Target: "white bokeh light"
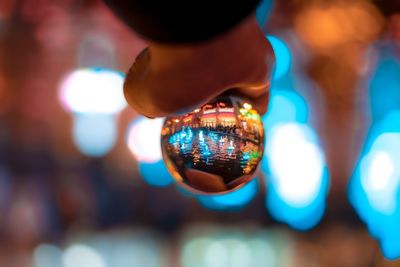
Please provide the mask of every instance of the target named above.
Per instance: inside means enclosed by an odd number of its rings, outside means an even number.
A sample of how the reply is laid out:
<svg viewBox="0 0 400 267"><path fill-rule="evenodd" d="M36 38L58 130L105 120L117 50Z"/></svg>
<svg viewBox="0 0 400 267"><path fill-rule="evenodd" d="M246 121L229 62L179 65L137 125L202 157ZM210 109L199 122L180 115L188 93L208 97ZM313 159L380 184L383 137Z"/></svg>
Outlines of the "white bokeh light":
<svg viewBox="0 0 400 267"><path fill-rule="evenodd" d="M160 118L154 119L149 119L142 117L132 123L128 130L127 139L127 144L129 149L134 156L139 162L150 163L154 163L162 159L161 146L160 139L162 126L165 119Z"/></svg>
<svg viewBox="0 0 400 267"><path fill-rule="evenodd" d="M106 263L102 257L97 251L90 247L82 244L73 245L66 250L63 257L64 267L106 267Z"/></svg>
<svg viewBox="0 0 400 267"><path fill-rule="evenodd" d="M400 134L390 133L386 133L377 137L372 146L368 154L365 155L361 161L360 170L361 184L368 197L368 200L373 208L385 214L392 214L396 208L396 195L400 185Z"/></svg>
<svg viewBox="0 0 400 267"><path fill-rule="evenodd" d="M223 244L218 240L213 240L213 242L209 245L207 247L205 251L204 258L205 266L208 267L229 267L229 252Z"/></svg>
<svg viewBox="0 0 400 267"><path fill-rule="evenodd" d="M270 166L274 181L276 184L277 191L285 202L294 207L303 207L309 205L317 196L320 190L322 182L324 167L324 158L321 150L317 144L309 140L310 130L306 125L291 123L278 125L272 129L267 139L266 152L269 160Z"/></svg>
<svg viewBox="0 0 400 267"><path fill-rule="evenodd" d="M251 265L248 267L260 267L258 266L266 267L270 267L277 266L276 257L275 252L273 248L269 243L269 242L264 239L260 238L254 238L256 239L248 240L247 244L251 252ZM264 263L261 266L260 263Z"/></svg>
<svg viewBox="0 0 400 267"><path fill-rule="evenodd" d="M91 113L114 114L122 110L126 105L126 103L123 92L123 88L124 76L117 71L106 69L89 68L87 69L80 69L72 72L66 76L61 83L60 90L60 99L63 106L67 111L78 113Z"/></svg>
<svg viewBox="0 0 400 267"><path fill-rule="evenodd" d="M213 244L214 240L210 238L202 237L198 237L186 242L183 247L181 253L181 263L183 267L203 267L205 266L205 262L204 255L208 247Z"/></svg>
<svg viewBox="0 0 400 267"><path fill-rule="evenodd" d="M116 122L114 117L106 114L87 114L83 115L75 115L73 126L73 137L75 145L77 146L81 153L88 156L95 157L99 157L103 156L109 152L114 146L117 138L117 131Z"/></svg>
<svg viewBox="0 0 400 267"><path fill-rule="evenodd" d="M228 265L230 267L250 267L252 262L252 256L253 256L250 250L248 243L243 240L239 239L227 239L229 240L224 240L223 243L228 250L229 252L229 261L230 261Z"/></svg>
<svg viewBox="0 0 400 267"><path fill-rule="evenodd" d="M127 104L124 97L123 90L124 75L114 70L102 68L89 68L85 69L78 69L68 74L61 82L59 96L61 104L66 111L70 112L73 117L73 137L75 145L83 154L93 157L100 157L106 155L113 147L116 141L118 129L117 128L117 115Z"/></svg>
<svg viewBox="0 0 400 267"><path fill-rule="evenodd" d="M35 267L62 267L62 253L61 249L53 245L49 244L40 244L34 249L33 254L33 262Z"/></svg>
<svg viewBox="0 0 400 267"><path fill-rule="evenodd" d="M276 266L277 260L275 249L269 240L271 237L264 236L264 233L256 237L251 238L246 234L246 230L232 231L231 230L215 229L209 231L202 229L193 229L189 239L184 242L181 253L182 267L271 267ZM198 235L199 230L202 234Z"/></svg>
<svg viewBox="0 0 400 267"><path fill-rule="evenodd" d="M391 158L389 154L384 152L379 152L372 156L374 157L371 160L368 170L368 172L362 182L364 186L370 188L375 191L381 191L388 187L393 186L396 180L394 176L395 172L395 168L394 163Z"/></svg>

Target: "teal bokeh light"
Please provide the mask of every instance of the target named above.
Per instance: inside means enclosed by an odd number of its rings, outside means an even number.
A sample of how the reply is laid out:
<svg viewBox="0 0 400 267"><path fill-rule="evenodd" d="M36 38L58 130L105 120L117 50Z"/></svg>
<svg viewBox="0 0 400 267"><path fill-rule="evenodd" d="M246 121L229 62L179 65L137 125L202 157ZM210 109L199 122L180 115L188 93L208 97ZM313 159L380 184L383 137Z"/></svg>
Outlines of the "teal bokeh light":
<svg viewBox="0 0 400 267"><path fill-rule="evenodd" d="M318 137L312 128L307 125L308 117L308 108L305 99L294 90L284 90L273 87L271 91L270 106L268 112L263 118L264 125L266 132L266 147L261 166L267 177L266 181L267 191L265 205L275 219L285 223L296 229L305 230L312 228L320 221L324 213L329 186L329 177L323 152L319 145ZM280 79L290 86L292 82L290 78Z"/></svg>
<svg viewBox="0 0 400 267"><path fill-rule="evenodd" d="M174 182L174 180L168 171L163 161L161 160L159 161L154 163L150 163L140 162L139 165L139 171L141 175L146 183L152 186L160 187L164 187L169 185Z"/></svg>
<svg viewBox="0 0 400 267"><path fill-rule="evenodd" d="M315 226L322 218L325 208L326 197L328 193L329 185L328 173L323 153L318 144L318 138L312 129L307 124L293 123L284 123L275 125L269 132L267 136L265 159L263 162L262 167L267 176L266 184L267 184L266 206L274 218L289 225L293 228L301 230L307 230Z"/></svg>
<svg viewBox="0 0 400 267"><path fill-rule="evenodd" d="M384 256L390 259L395 259L400 257L400 233L399 229L400 223L400 129L400 111L391 111L381 120L373 125L369 133L359 161L350 182L348 190L349 200L362 220L366 223L369 231L374 238L378 239Z"/></svg>
<svg viewBox="0 0 400 267"><path fill-rule="evenodd" d="M265 0L261 1L256 10L256 17L257 21L261 28L263 28L266 23L268 19L270 14L273 7L273 0Z"/></svg>
<svg viewBox="0 0 400 267"><path fill-rule="evenodd" d="M275 54L276 62L275 68L273 74L273 78L274 80L278 80L282 78L289 73L292 62L292 55L290 50L288 46L280 39L274 36L269 35L267 38L271 44Z"/></svg>
<svg viewBox="0 0 400 267"><path fill-rule="evenodd" d="M255 178L247 184L241 188L235 191L222 195L202 195L196 196L197 199L203 206L212 210L221 210L219 211L228 210L230 211L235 210L239 210L251 202L252 199L256 196L258 189L258 183L257 178Z"/></svg>

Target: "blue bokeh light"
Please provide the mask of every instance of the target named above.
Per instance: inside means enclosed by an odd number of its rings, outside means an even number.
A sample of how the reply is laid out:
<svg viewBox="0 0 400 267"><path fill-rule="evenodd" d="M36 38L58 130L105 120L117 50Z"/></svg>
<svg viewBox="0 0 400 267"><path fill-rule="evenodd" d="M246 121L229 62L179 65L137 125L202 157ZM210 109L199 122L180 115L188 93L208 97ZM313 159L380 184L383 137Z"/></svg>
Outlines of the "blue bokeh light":
<svg viewBox="0 0 400 267"><path fill-rule="evenodd" d="M74 142L77 148L84 154L88 156L97 157L103 156L109 152L113 147L116 141L117 135L117 130L116 123L115 119L113 115L103 114L90 113L88 114L74 114L75 117L73 127L73 136Z"/></svg>
<svg viewBox="0 0 400 267"><path fill-rule="evenodd" d="M400 134L400 111L392 111L372 127L369 133L358 163L348 188L349 200L361 218L366 223L370 234L379 240L384 256L390 259L394 259L400 257L400 233L399 229L400 223Z"/></svg>
<svg viewBox="0 0 400 267"><path fill-rule="evenodd" d="M271 44L276 58L276 63L273 75L273 80L277 80L283 77L287 74L288 74L291 66L292 60L292 56L291 52L289 48L282 40L277 38L277 37L269 35L267 38Z"/></svg>
<svg viewBox="0 0 400 267"><path fill-rule="evenodd" d="M269 110L263 118L264 125L266 132L266 150L260 166L267 177L266 183L267 187L266 206L274 218L289 225L295 229L304 230L310 229L320 221L324 213L329 186L328 172L322 150L318 146L319 141L316 134L307 124L309 115L307 104L304 98L293 89L289 90L284 90L272 87ZM279 83L292 87L292 80L288 75L285 79L281 79Z"/></svg>
<svg viewBox="0 0 400 267"><path fill-rule="evenodd" d="M369 86L372 121L372 126L369 132L348 188L348 196L351 203L361 218L366 224L371 235L379 241L383 253L386 258L395 259L400 257L400 189L400 93L399 89L400 83L400 63L391 44L381 43L376 49L379 58L372 75Z"/></svg>
<svg viewBox="0 0 400 267"><path fill-rule="evenodd" d="M256 196L258 189L258 183L257 178L252 179L248 184L237 190L223 195L203 195L195 196L197 199L203 206L212 210L222 211L225 210L238 210L250 203L252 199Z"/></svg>
<svg viewBox="0 0 400 267"><path fill-rule="evenodd" d="M266 205L274 218L287 224L296 229L303 230L307 230L315 226L321 219L325 209L325 201L328 193L329 185L328 173L323 153L318 144L318 140L313 130L308 126L304 124L294 123L284 123L276 125L267 132L265 160L263 160L262 168L267 174L268 178L266 182L267 188Z"/></svg>
<svg viewBox="0 0 400 267"><path fill-rule="evenodd" d="M378 121L384 117L391 111L400 109L400 61L391 53L389 47L386 51L382 52L383 54L377 64L374 72L370 81L370 87L371 109L372 117L374 121Z"/></svg>
<svg viewBox="0 0 400 267"><path fill-rule="evenodd" d="M256 17L257 21L261 28L263 28L270 14L273 7L273 0L265 0L261 1L256 10Z"/></svg>
<svg viewBox="0 0 400 267"><path fill-rule="evenodd" d="M139 165L139 171L145 182L152 186L160 187L164 187L170 185L174 180L173 178L168 171L164 163L162 160L154 163L150 163L140 162Z"/></svg>
<svg viewBox="0 0 400 267"><path fill-rule="evenodd" d="M296 122L305 123L308 118L308 112L307 105L303 97L294 90L290 90L272 89L270 95L270 100L268 112L263 116L263 120L264 128L268 129L279 123L290 122Z"/></svg>

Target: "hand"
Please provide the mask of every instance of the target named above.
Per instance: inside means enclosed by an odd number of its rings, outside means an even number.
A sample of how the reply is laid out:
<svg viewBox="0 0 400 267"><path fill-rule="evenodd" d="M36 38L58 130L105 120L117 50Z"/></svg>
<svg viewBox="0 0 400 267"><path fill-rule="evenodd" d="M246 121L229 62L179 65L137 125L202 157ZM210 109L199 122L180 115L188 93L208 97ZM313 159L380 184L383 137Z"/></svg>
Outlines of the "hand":
<svg viewBox="0 0 400 267"><path fill-rule="evenodd" d="M150 42L149 47L140 53L135 62L127 74L124 86L124 90L127 101L137 111L148 117L160 117L185 113L192 110L228 90L232 90L234 94L238 94L248 99L261 114L265 113L267 109L271 74L275 61L272 48L257 24L255 16L251 15L234 28L220 36L206 42L194 44L170 45Z"/></svg>

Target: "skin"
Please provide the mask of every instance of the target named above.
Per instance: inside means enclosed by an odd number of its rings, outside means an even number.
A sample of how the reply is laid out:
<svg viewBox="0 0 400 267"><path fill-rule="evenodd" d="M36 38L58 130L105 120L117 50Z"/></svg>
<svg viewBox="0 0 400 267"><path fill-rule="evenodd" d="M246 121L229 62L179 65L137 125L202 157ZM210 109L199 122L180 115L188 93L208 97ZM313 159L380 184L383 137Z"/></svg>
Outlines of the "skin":
<svg viewBox="0 0 400 267"><path fill-rule="evenodd" d="M266 112L268 103L271 74L275 60L272 48L257 24L254 13L232 29L216 38L201 43L176 45L156 43L149 41L149 47L140 53L127 74L124 86L124 92L129 105L142 114L148 117L161 117L182 114L192 110L218 95L230 90L233 94L240 95L252 103L255 108L262 114Z"/></svg>

